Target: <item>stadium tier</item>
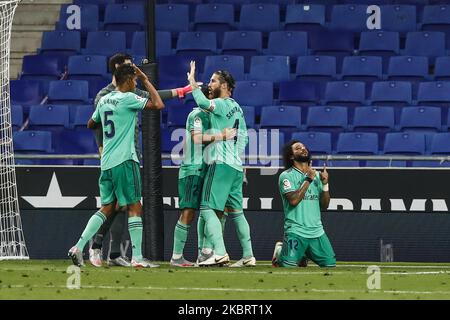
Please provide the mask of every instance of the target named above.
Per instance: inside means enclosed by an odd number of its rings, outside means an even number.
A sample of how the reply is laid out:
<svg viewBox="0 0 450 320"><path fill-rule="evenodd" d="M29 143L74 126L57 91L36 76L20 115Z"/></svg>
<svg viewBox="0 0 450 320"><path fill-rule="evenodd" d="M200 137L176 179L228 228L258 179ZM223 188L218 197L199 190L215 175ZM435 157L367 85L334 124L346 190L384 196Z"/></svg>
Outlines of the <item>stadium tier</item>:
<svg viewBox="0 0 450 320"><path fill-rule="evenodd" d="M327 148L318 148L319 154L411 154L401 148L405 141L389 137L423 136L415 155L449 154L436 146L450 128L450 56L450 17L450 1L322 1L170 1L157 1L155 17L157 54L160 89L167 89L185 85L190 60L197 60L198 78L207 83L215 70L229 70L237 81L234 96L244 109L249 128L256 131L279 129L285 142L292 138L313 139L326 139ZM67 24L69 3L62 5L54 31L44 31L41 46L35 54L25 56L18 80L11 81L12 114L15 138L24 132L46 132L46 135L34 134L35 139L51 139L51 147L38 150L39 152L76 154L95 153L94 137L81 128L93 104L96 93L111 81L107 60L116 52L127 52L133 56L137 64L147 55L145 1L110 0L106 1L74 0L73 4L80 5L81 18L80 29L74 30ZM167 102L168 107L162 112L162 149L167 154L175 144L171 137L174 129L184 127L187 115L193 106L192 95L180 100ZM381 13L380 25L368 26L368 4L378 5ZM16 149L16 153L31 153L26 145ZM41 122L35 115L35 110L46 110L38 115L47 121ZM361 149L347 147L361 142ZM87 161L73 160L76 165ZM408 167L415 163L405 162Z"/></svg>

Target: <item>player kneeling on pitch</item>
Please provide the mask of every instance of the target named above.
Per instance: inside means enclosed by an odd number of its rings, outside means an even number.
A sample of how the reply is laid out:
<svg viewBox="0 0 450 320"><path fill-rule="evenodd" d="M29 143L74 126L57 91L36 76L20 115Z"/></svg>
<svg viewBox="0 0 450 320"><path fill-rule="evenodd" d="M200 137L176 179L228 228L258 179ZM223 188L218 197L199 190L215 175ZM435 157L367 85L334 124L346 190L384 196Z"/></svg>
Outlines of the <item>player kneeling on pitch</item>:
<svg viewBox="0 0 450 320"><path fill-rule="evenodd" d="M321 210L327 210L330 200L328 181L328 173L325 166L323 172L317 172L311 166L311 155L308 149L300 142L295 140L286 144L283 148L284 165L286 170L281 173L279 179L279 189L282 199L285 217L283 242L276 243L272 261L274 266L287 267L296 267L304 263L303 257L308 258L321 267L336 267L335 255L330 242L324 230L321 219Z"/></svg>
<svg viewBox="0 0 450 320"><path fill-rule="evenodd" d="M114 213L117 203L121 206L127 206L128 212L128 226L132 244L132 258L131 265L135 267L158 267L142 257L142 239L143 227L142 223L141 184L139 162L136 151L134 135L137 118L137 113L145 108L152 109L162 109L164 105L160 97L148 78L141 77L141 81L150 95L150 99L140 97L133 93L136 87L137 67L130 65L120 65L114 74L118 88L100 99L96 109L88 123L88 128L93 129L99 124L103 124L103 150L101 160L101 174L99 180L99 185L102 207L91 217L80 238L76 245L70 249L68 255L76 266L84 265L82 252L86 244L95 234L108 217Z"/></svg>

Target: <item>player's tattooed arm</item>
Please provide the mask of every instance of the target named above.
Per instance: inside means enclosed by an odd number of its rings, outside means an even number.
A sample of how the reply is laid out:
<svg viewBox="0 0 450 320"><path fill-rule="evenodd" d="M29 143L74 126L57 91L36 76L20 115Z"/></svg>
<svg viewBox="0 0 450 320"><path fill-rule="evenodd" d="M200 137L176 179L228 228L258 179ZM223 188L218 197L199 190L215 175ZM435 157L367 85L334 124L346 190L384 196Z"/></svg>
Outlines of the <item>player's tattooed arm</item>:
<svg viewBox="0 0 450 320"><path fill-rule="evenodd" d="M320 200L320 204L321 210L325 210L328 208L330 201L330 194L327 186L327 190L324 190L321 194ZM323 171L324 172L320 172L320 178L323 185L327 185L329 180L328 172L327 171L325 165Z"/></svg>
<svg viewBox="0 0 450 320"><path fill-rule="evenodd" d="M191 134L192 140L193 140L195 144L207 144L215 141L219 141L232 140L236 135L236 129L234 128L225 128L221 133L213 134L203 134L200 132L196 131L192 131Z"/></svg>
<svg viewBox="0 0 450 320"><path fill-rule="evenodd" d="M309 180L305 180L301 186L300 187L300 188L295 191L286 193L284 196L286 197L289 202L291 206L297 206L303 199L310 184ZM316 171L314 169L310 169L308 172L307 176L311 179L313 180L315 176Z"/></svg>

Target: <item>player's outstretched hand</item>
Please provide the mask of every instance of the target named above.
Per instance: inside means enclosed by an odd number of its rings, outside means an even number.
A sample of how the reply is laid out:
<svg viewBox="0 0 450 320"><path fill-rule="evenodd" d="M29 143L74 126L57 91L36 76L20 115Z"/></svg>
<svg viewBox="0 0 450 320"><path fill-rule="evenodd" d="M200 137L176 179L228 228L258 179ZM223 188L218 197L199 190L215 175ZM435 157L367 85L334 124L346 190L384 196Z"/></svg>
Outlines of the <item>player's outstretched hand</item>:
<svg viewBox="0 0 450 320"><path fill-rule="evenodd" d="M323 185L324 183L324 185L328 183L329 178L328 173L326 167L326 166L325 164L322 172L320 172L320 178L322 182Z"/></svg>
<svg viewBox="0 0 450 320"><path fill-rule="evenodd" d="M195 65L195 61L191 61L190 64L190 70L187 74L187 79L192 86L196 85L195 76L196 67Z"/></svg>

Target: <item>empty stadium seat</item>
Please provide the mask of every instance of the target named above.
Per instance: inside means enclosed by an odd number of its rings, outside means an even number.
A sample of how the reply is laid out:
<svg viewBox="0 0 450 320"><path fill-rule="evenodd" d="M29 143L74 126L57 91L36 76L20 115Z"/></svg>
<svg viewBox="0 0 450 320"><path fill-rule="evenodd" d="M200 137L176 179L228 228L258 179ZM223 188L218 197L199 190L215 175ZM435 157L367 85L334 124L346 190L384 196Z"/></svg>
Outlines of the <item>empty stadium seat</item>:
<svg viewBox="0 0 450 320"><path fill-rule="evenodd" d="M304 144L312 154L323 154L327 155L332 153L332 149L331 134L327 132L296 132L292 134L292 140L297 140Z"/></svg>
<svg viewBox="0 0 450 320"><path fill-rule="evenodd" d="M246 123L247 128L255 128L255 107L251 106L241 106L241 108L244 114L244 116Z"/></svg>
<svg viewBox="0 0 450 320"><path fill-rule="evenodd" d="M431 145L430 152L433 155L450 155L450 132L445 132L447 133L436 133L433 137Z"/></svg>
<svg viewBox="0 0 450 320"><path fill-rule="evenodd" d="M442 32L423 31L425 32L407 32L404 54L414 56L425 56L429 58L429 64L434 65L435 58L439 56L443 56L446 54L445 43L445 34Z"/></svg>
<svg viewBox="0 0 450 320"><path fill-rule="evenodd" d="M67 74L68 78L66 79L77 80L102 80L106 77L107 71L107 60L106 56L94 55L78 55L69 57Z"/></svg>
<svg viewBox="0 0 450 320"><path fill-rule="evenodd" d="M28 129L35 130L51 131L56 132L69 127L69 109L67 105L50 105L33 105L30 109ZM57 129L59 130L52 130Z"/></svg>
<svg viewBox="0 0 450 320"><path fill-rule="evenodd" d="M371 95L370 99L372 104L382 106L380 105L393 106L401 106L410 105L412 102L412 88L411 83L404 81L378 81L373 83Z"/></svg>
<svg viewBox="0 0 450 320"><path fill-rule="evenodd" d="M378 154L378 136L376 133L364 132L350 132L346 133L341 133L339 136L336 149L336 154L349 154L370 155L374 155Z"/></svg>
<svg viewBox="0 0 450 320"><path fill-rule="evenodd" d="M347 56L349 57L344 57L341 75L343 80L363 81L367 83L371 83L374 81L382 79L382 58L374 56Z"/></svg>
<svg viewBox="0 0 450 320"><path fill-rule="evenodd" d="M379 146L382 146L384 144L384 140L386 133L391 132L395 127L395 116L393 107L386 107L366 106L355 108L352 129L357 132L374 132L378 134L379 142Z"/></svg>
<svg viewBox="0 0 450 320"><path fill-rule="evenodd" d="M400 38L398 32L382 31L367 31L361 33L358 51L360 55L371 56L378 56L382 57L383 65L383 74L387 71L389 60L390 57L399 54L400 50Z"/></svg>
<svg viewBox="0 0 450 320"><path fill-rule="evenodd" d="M200 4L196 6L193 27L195 31L205 31L214 32L218 33L219 42L220 44L223 37L223 32L233 30L234 28L234 9L232 4L222 4L218 3L216 4Z"/></svg>
<svg viewBox="0 0 450 320"><path fill-rule="evenodd" d="M233 92L233 97L240 105L245 106L255 106L255 113L258 118L261 113L261 106L273 105L273 83L268 81L237 81L236 86Z"/></svg>
<svg viewBox="0 0 450 320"><path fill-rule="evenodd" d="M135 4L108 4L105 9L104 26L104 30L134 31L138 31L143 30L146 24L145 9L143 5Z"/></svg>
<svg viewBox="0 0 450 320"><path fill-rule="evenodd" d="M155 15L156 31L169 31L176 35L180 32L185 32L189 30L189 9L188 5L182 4L157 4L155 7Z"/></svg>
<svg viewBox="0 0 450 320"><path fill-rule="evenodd" d="M442 57L438 57L436 58L434 72L433 77L435 81L449 81L450 79L450 58L449 56L446 56Z"/></svg>
<svg viewBox="0 0 450 320"><path fill-rule="evenodd" d="M297 79L297 80L285 82L280 82L279 87L279 95L278 99L280 104L293 105L306 106L317 105L320 99L320 89L316 83ZM306 114L302 114L305 116L302 118L306 118Z"/></svg>
<svg viewBox="0 0 450 320"><path fill-rule="evenodd" d="M440 108L434 107L408 107L402 109L399 128L403 131L427 131L436 132L441 130L441 112Z"/></svg>
<svg viewBox="0 0 450 320"><path fill-rule="evenodd" d="M272 81L275 83L283 81L290 81L290 75L289 56L255 56L251 58L251 63L249 76L249 80L264 81Z"/></svg>
<svg viewBox="0 0 450 320"><path fill-rule="evenodd" d="M308 46L307 33L298 31L275 31L269 33L268 44L268 48L264 51L266 55L279 55L288 56L294 61L299 56L304 56L308 54Z"/></svg>
<svg viewBox="0 0 450 320"><path fill-rule="evenodd" d="M407 32L416 30L417 18L416 10L416 6L412 5L406 5L396 4L394 5L384 5L380 7L382 14L381 19L381 26L382 30L387 31L395 31L399 32L401 36L404 36Z"/></svg>
<svg viewBox="0 0 450 320"><path fill-rule="evenodd" d="M387 78L389 80L409 81L412 85L413 99L415 99L418 87L419 81L424 81L428 79L428 57L403 56L390 57Z"/></svg>
<svg viewBox="0 0 450 320"><path fill-rule="evenodd" d="M280 28L280 7L276 4L243 4L241 7L239 23L239 30L254 31L269 32L281 29Z"/></svg>
<svg viewBox="0 0 450 320"><path fill-rule="evenodd" d="M400 133L396 132L392 132L386 134L384 146L384 154L393 154L416 155L421 155L425 154L425 136L423 133L411 132L407 133L403 132Z"/></svg>
<svg viewBox="0 0 450 320"><path fill-rule="evenodd" d="M367 30L367 18L368 16L366 12L367 8L367 5L351 4L343 4L341 5L334 5L331 10L331 15L330 26L329 26L331 30L342 30L355 32L359 32Z"/></svg>
<svg viewBox="0 0 450 320"><path fill-rule="evenodd" d="M87 32L99 30L99 6L93 3L91 4L78 4L80 15L80 22L78 27L75 23L74 14L78 14L78 9L75 9L72 4L63 4L60 10L59 19L56 24L56 30L77 30L81 31L81 47L85 47Z"/></svg>
<svg viewBox="0 0 450 320"><path fill-rule="evenodd" d="M433 5L428 5L424 6L421 26L421 30L426 31L437 31L445 33L446 37L447 49L450 45L449 41L450 39L450 6L448 2L447 4Z"/></svg>
<svg viewBox="0 0 450 320"><path fill-rule="evenodd" d="M210 78L215 71L222 70L227 70L233 77L237 81L244 80L244 59L242 56L222 55L216 56L206 56L205 61L204 70L202 78L204 83L208 83Z"/></svg>
<svg viewBox="0 0 450 320"><path fill-rule="evenodd" d="M314 107L309 107L306 122L306 126L308 131L312 131L329 132L332 134L332 145L334 150L337 139L338 133L342 132L347 129L348 125L347 107L325 106L316 106Z"/></svg>
<svg viewBox="0 0 450 320"><path fill-rule="evenodd" d="M331 81L327 83L325 94L325 101L327 105L335 104L349 106L354 106L363 105L365 101L366 97L365 90L365 83L360 81Z"/></svg>
<svg viewBox="0 0 450 320"><path fill-rule="evenodd" d="M10 88L11 104L19 104L23 106L26 114L28 114L28 109L25 107L34 104L39 104L43 98L43 95L41 94L39 81L33 80L10 80Z"/></svg>
<svg viewBox="0 0 450 320"><path fill-rule="evenodd" d="M184 56L162 56L158 58L159 74L159 84L160 88L173 88L181 86L186 84L186 74L190 69L190 57ZM196 61L196 68L200 70L201 66L197 64L198 62Z"/></svg>
<svg viewBox="0 0 450 320"><path fill-rule="evenodd" d="M262 33L258 31L229 31L224 33L224 37L222 47L222 55L237 55L244 56L244 62L245 72L248 73L250 65L250 60L252 56L260 54L262 51Z"/></svg>
<svg viewBox="0 0 450 320"><path fill-rule="evenodd" d="M115 0L96 0L95 3L97 6L98 4L99 12L99 20L102 21L104 20L104 15L106 6L110 4L114 4L115 2ZM94 2L93 0L73 0L73 3L79 5L93 4Z"/></svg>
<svg viewBox="0 0 450 320"><path fill-rule="evenodd" d="M50 83L48 97L48 103L53 104L85 104L89 102L89 97L88 82L84 80L62 80L60 81L51 81Z"/></svg>
<svg viewBox="0 0 450 320"><path fill-rule="evenodd" d="M442 119L446 119L448 112L448 108L450 101L450 82L444 81L439 81L435 82L420 82L417 97L417 104L424 106L436 106L441 108L442 113Z"/></svg>
<svg viewBox="0 0 450 320"><path fill-rule="evenodd" d="M296 131L301 128L301 108L294 106L266 106L262 108L261 115L260 128L278 128L282 132L283 132L287 140L289 140L292 133Z"/></svg>
<svg viewBox="0 0 450 320"><path fill-rule="evenodd" d="M332 56L300 56L297 61L296 70L296 77L303 80L316 81L321 83L320 88L320 93L322 97L325 93L326 83L329 81L336 79L337 73L336 75L337 68L336 61L336 57Z"/></svg>
<svg viewBox="0 0 450 320"><path fill-rule="evenodd" d="M118 52L126 52L126 33L123 31L99 31L97 32L89 32L87 36L86 47L85 49L82 49L82 54L89 55L98 55L111 56Z"/></svg>
<svg viewBox="0 0 450 320"><path fill-rule="evenodd" d="M58 57L49 55L26 55L23 57L22 70L20 77L21 80L55 80L59 79L62 75L62 71L59 65L59 61Z"/></svg>
<svg viewBox="0 0 450 320"><path fill-rule="evenodd" d="M45 131L36 131L30 130L28 131L19 131L13 133L14 151L18 153L52 153L52 136L51 132Z"/></svg>
<svg viewBox="0 0 450 320"><path fill-rule="evenodd" d="M305 4L291 4L287 6L286 13L284 28L286 30L309 31L316 31L325 27L325 5Z"/></svg>
<svg viewBox="0 0 450 320"><path fill-rule="evenodd" d="M185 106L182 107L169 109L168 112L167 125L169 129L181 128L185 128L186 124L186 120L188 115L192 110L192 108L184 107Z"/></svg>
<svg viewBox="0 0 450 320"><path fill-rule="evenodd" d="M175 50L177 54L189 55L200 56L205 56L215 54L217 51L217 40L215 32L180 32Z"/></svg>
<svg viewBox="0 0 450 320"><path fill-rule="evenodd" d="M44 31L42 36L41 47L39 50L39 54L48 54L57 55L61 57L62 60L65 57L79 53L81 48L81 36L80 31Z"/></svg>

